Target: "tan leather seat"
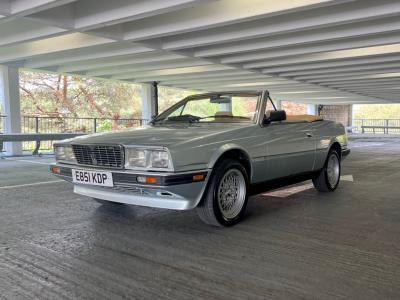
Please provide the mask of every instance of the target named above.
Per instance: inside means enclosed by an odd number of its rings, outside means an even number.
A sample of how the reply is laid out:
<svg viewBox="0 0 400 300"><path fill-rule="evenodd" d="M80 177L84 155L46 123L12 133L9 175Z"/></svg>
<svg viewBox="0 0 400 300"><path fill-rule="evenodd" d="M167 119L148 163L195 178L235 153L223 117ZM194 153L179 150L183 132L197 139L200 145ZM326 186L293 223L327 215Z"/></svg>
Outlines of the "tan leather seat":
<svg viewBox="0 0 400 300"><path fill-rule="evenodd" d="M215 117L222 116L233 116L232 112L222 111L218 111L215 115Z"/></svg>
<svg viewBox="0 0 400 300"><path fill-rule="evenodd" d="M232 118L228 118L220 117L218 116L232 116L234 115L230 112L222 111L220 111L216 113L215 116L214 122L232 122Z"/></svg>
<svg viewBox="0 0 400 300"><path fill-rule="evenodd" d="M323 118L319 116L309 115L287 115L285 123L286 122L312 122L319 121L323 120Z"/></svg>

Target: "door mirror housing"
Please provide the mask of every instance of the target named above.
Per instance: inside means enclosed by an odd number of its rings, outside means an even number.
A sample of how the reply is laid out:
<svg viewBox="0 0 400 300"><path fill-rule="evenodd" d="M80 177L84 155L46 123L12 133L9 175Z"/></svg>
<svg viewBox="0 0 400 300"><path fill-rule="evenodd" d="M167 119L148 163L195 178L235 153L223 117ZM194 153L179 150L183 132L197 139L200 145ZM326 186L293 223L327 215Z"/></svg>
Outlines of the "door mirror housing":
<svg viewBox="0 0 400 300"><path fill-rule="evenodd" d="M270 122L275 122L282 121L286 120L286 112L283 110L278 110L274 111L270 111L270 113L269 117L265 117L263 123L265 125L272 123Z"/></svg>
<svg viewBox="0 0 400 300"><path fill-rule="evenodd" d="M153 126L157 118L157 115L151 115L151 120L150 118L149 124L153 124Z"/></svg>

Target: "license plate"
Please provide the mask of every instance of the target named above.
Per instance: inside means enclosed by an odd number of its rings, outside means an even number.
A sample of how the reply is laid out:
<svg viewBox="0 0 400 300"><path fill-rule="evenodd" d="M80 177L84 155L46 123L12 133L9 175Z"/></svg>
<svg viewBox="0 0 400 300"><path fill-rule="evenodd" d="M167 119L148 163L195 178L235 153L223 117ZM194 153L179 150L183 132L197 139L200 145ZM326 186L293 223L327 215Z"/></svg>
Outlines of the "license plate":
<svg viewBox="0 0 400 300"><path fill-rule="evenodd" d="M110 172L100 172L96 171L80 170L72 169L72 175L73 181L74 183L92 185L111 187L114 187L113 182L112 173Z"/></svg>

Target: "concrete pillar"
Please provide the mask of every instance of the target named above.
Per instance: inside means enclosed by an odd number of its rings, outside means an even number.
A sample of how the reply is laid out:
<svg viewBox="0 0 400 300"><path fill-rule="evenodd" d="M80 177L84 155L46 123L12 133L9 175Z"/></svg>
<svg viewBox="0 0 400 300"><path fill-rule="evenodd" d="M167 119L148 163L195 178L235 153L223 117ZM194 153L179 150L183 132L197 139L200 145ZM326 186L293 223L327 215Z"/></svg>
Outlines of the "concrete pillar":
<svg viewBox="0 0 400 300"><path fill-rule="evenodd" d="M232 102L229 103L222 103L218 106L220 106L219 111L225 112L229 112L232 113ZM232 99L230 100L232 101Z"/></svg>
<svg viewBox="0 0 400 300"><path fill-rule="evenodd" d="M351 104L349 105L348 116L348 126L352 126L353 124L353 105Z"/></svg>
<svg viewBox="0 0 400 300"><path fill-rule="evenodd" d="M148 121L150 121L152 117L156 115L156 90L154 84L147 83L142 85L141 97L142 103L142 119L144 119Z"/></svg>
<svg viewBox="0 0 400 300"><path fill-rule="evenodd" d="M0 104L2 108L2 113L7 117L4 120L4 133L21 133L21 116L20 105L19 82L19 73L18 68L11 67L5 66L0 66ZM12 143L5 143L5 150L7 155L22 155L22 142L14 142Z"/></svg>
<svg viewBox="0 0 400 300"><path fill-rule="evenodd" d="M314 104L307 104L307 114L310 115L318 115L318 106Z"/></svg>

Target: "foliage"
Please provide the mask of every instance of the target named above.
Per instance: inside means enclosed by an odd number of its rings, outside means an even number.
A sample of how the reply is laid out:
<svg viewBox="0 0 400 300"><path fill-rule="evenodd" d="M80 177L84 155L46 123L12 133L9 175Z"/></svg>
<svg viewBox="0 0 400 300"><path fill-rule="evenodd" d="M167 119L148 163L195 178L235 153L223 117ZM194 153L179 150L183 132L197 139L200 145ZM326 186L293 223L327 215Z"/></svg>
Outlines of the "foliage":
<svg viewBox="0 0 400 300"><path fill-rule="evenodd" d="M34 115L58 117L85 117L108 118L116 120L123 118L132 118L137 119L141 118L141 86L137 84L120 82L108 80L98 80L76 76L28 71L29 70L20 70L20 77L21 105L22 114L27 115ZM159 114L183 98L197 92L161 86L160 85L158 90L159 100ZM287 109L289 114L305 110L305 105L299 104L295 107L290 102L282 102L282 106ZM246 108L233 106L234 113L237 115L242 115L249 111L254 111L254 104L251 100ZM107 130L115 127L115 121L102 124L98 123L98 130ZM215 112L215 108L210 107L208 111L204 111L203 114L211 115Z"/></svg>
<svg viewBox="0 0 400 300"><path fill-rule="evenodd" d="M139 118L141 114L140 103L140 94L141 90L139 85L117 82L105 81L90 79L74 76L61 75L26 71L20 71L21 109L24 114L29 114L53 116L107 117L117 119L122 116Z"/></svg>
<svg viewBox="0 0 400 300"><path fill-rule="evenodd" d="M103 132L112 130L112 122L109 120L101 120L103 121L99 122L101 124L98 124L96 129L98 133L99 132Z"/></svg>
<svg viewBox="0 0 400 300"><path fill-rule="evenodd" d="M353 118L356 119L400 119L400 104L361 104L357 105L353 105Z"/></svg>
<svg viewBox="0 0 400 300"><path fill-rule="evenodd" d="M286 111L287 115L302 115L307 114L307 105L305 104L293 102L286 101L282 101L281 104L281 109Z"/></svg>
<svg viewBox="0 0 400 300"><path fill-rule="evenodd" d="M161 86L160 85L158 90L159 102L159 113L160 113L164 111L174 104L186 97L190 95L192 95L196 93L197 92L185 90L167 87Z"/></svg>
<svg viewBox="0 0 400 300"><path fill-rule="evenodd" d="M89 117L102 117L115 119L124 118L141 118L141 86L137 84L103 80L98 80L76 76L63 75L28 71L23 69L20 74L21 108L23 114L28 115L58 116ZM161 112L178 101L192 93L192 92L166 87L159 87L159 111ZM104 124L104 129L108 128L111 124Z"/></svg>

